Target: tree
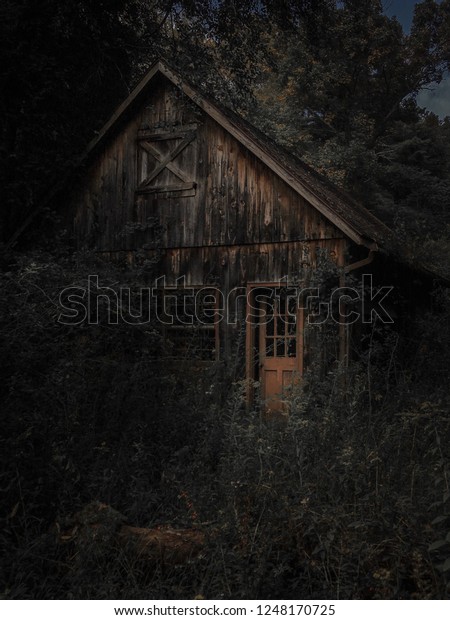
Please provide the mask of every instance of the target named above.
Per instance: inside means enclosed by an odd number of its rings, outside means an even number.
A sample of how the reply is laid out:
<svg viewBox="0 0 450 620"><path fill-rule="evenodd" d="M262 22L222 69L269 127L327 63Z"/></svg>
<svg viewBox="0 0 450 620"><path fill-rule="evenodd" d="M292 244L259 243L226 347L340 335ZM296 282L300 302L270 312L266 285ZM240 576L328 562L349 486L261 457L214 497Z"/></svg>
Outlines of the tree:
<svg viewBox="0 0 450 620"><path fill-rule="evenodd" d="M136 24L141 18L141 8L138 0L117 0L97 3L86 0L62 3L51 0L36 3L29 0L7 0L2 6L0 24L0 89L4 94L1 105L0 148L0 167L2 194L1 226L4 238L8 238L35 202L38 196L53 175L61 172L67 162L86 140L92 125L98 123L110 101L120 99L127 91L129 78L132 67L131 48L138 39ZM149 19L152 23L156 20L156 12L150 12Z"/></svg>
<svg viewBox="0 0 450 620"><path fill-rule="evenodd" d="M251 116L254 122L339 185L349 190L388 223L403 228L409 243L416 236L419 246L423 247L423 230L445 237L449 218L446 208L450 194L448 123L439 123L438 118L417 107L416 96L422 87L442 79L449 67L450 2L446 0L440 4L427 0L416 6L411 34L406 36L397 20L384 15L382 2L346 0L342 2L323 2L316 21L309 3L302 2L303 13L298 12L299 2L283 3L283 12L294 17L288 21L274 20L265 37L272 56L272 64L265 65L263 78L256 93L259 105Z"/></svg>
<svg viewBox="0 0 450 620"><path fill-rule="evenodd" d="M192 78L233 107L238 107L248 99L256 58L260 50L259 37L260 27L252 29L252 24L260 18L251 5L220 2L200 2L189 0L175 3L162 0L84 0L61 3L54 0L44 0L38 4L30 0L6 0L0 10L0 89L4 95L0 105L0 182L1 186L0 239L8 240L40 202L42 195L69 168L100 126L129 92L133 83L158 56L167 57L176 67L187 68Z"/></svg>

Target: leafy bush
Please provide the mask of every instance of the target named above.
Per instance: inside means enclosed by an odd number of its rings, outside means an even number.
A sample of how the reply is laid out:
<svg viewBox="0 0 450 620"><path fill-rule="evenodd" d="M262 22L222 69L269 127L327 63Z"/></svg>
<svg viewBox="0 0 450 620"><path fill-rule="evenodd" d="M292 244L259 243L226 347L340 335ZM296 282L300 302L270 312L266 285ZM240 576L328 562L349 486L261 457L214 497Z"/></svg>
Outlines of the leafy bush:
<svg viewBox="0 0 450 620"><path fill-rule="evenodd" d="M449 417L446 378L450 335L446 321L447 293L437 293L433 312L418 321L410 341L377 327L360 359L346 369L335 367L324 377L316 374L313 366L291 398L289 417L267 419L257 404L249 412L244 405L245 384L233 383L221 363L201 372L192 365L177 371L161 356L162 342L154 326L107 325L65 326L57 323L59 291L67 284L84 284L84 274L96 270L103 284L136 286L136 274L99 263L94 258L33 252L27 256L6 256L1 277L1 362L2 434L0 447L2 498L2 592L9 598L193 598L198 595L211 598L431 598L448 596ZM147 527L165 523L177 527L201 527L209 541L202 554L185 566L170 566L133 557L110 537L61 544L65 520L93 500L105 502L126 516L130 524Z"/></svg>

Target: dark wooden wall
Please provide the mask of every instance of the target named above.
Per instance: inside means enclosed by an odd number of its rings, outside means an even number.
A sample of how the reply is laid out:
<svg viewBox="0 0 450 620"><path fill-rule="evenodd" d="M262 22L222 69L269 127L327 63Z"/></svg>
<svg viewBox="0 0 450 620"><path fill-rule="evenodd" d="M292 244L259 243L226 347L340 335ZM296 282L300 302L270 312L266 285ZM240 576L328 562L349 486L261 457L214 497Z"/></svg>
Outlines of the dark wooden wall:
<svg viewBox="0 0 450 620"><path fill-rule="evenodd" d="M72 200L75 217L75 233L78 247L88 247L108 256L124 255L131 261L135 251L144 249L151 254L157 246L162 249L161 271L171 284L182 275L189 284L220 283L228 289L246 282L272 282L286 276L299 277L304 270L313 269L317 248L322 248L341 261L346 245L343 234L215 121L207 115L166 78L158 77L148 99L93 158ZM171 163L182 172L185 180L195 183L194 189L165 190L183 183L166 167L143 192L137 191L146 176L159 162L140 145L147 139L163 158L181 143L183 136L175 138L183 130L192 140Z"/></svg>

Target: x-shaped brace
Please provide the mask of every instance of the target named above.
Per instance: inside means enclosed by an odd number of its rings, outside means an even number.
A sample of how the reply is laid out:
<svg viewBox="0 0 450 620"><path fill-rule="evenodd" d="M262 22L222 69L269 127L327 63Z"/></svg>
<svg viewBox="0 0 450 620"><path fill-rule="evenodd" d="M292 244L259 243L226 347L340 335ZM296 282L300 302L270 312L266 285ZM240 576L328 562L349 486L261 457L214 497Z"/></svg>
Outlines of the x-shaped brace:
<svg viewBox="0 0 450 620"><path fill-rule="evenodd" d="M140 142L140 146L157 160L158 164L154 170L144 179L139 188L141 190L148 188L157 176L166 168L175 175L185 184L191 189L194 185L191 181L190 183L187 176L173 161L195 138L195 133L193 132L185 136L185 138L175 147L167 155L163 156L150 142L144 140Z"/></svg>

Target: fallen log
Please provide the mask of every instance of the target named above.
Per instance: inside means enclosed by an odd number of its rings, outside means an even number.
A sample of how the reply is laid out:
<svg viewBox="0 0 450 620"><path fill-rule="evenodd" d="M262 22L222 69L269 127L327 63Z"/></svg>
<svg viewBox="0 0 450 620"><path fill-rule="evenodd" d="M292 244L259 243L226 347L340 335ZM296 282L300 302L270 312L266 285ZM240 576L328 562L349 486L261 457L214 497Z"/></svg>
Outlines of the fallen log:
<svg viewBox="0 0 450 620"><path fill-rule="evenodd" d="M58 539L61 544L73 543L86 549L89 544L105 545L109 548L116 546L121 548L141 559L155 561L167 565L177 565L184 564L199 556L206 543L206 537L204 532L197 528L187 528L179 529L166 525L150 528L137 527L126 524L126 518L108 505L97 502L92 502L67 521L66 527L62 528L57 524Z"/></svg>
<svg viewBox="0 0 450 620"><path fill-rule="evenodd" d="M135 553L137 557L160 561L165 564L176 565L185 563L199 555L205 544L205 536L203 532L194 528L184 529L175 529L169 526L162 526L150 529L123 525L118 532L118 538L120 542Z"/></svg>

